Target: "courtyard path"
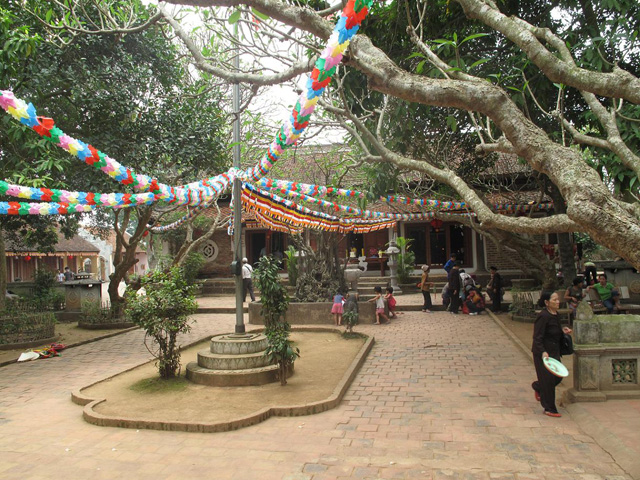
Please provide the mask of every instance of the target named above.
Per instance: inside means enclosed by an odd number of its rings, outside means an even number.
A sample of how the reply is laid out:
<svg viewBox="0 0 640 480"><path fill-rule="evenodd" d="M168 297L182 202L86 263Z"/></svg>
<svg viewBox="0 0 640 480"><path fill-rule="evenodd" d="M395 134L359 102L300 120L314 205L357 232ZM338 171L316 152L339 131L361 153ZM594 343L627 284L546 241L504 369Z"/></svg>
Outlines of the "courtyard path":
<svg viewBox="0 0 640 480"><path fill-rule="evenodd" d="M210 434L183 433L96 427L83 422L80 407L70 402L70 391L135 366L149 358L139 330L68 350L61 357L0 368L0 479L33 479L54 476L69 479L190 479L194 478L231 479L414 478L440 480L617 480L630 479L616 462L566 414L560 420L544 416L529 387L534 375L532 363L487 315L473 317L443 313L407 312L389 326L360 325L357 330L375 336L377 342L342 403L335 409L318 415L289 418L272 418L263 423L233 432ZM199 315L190 340L233 330L235 315Z"/></svg>

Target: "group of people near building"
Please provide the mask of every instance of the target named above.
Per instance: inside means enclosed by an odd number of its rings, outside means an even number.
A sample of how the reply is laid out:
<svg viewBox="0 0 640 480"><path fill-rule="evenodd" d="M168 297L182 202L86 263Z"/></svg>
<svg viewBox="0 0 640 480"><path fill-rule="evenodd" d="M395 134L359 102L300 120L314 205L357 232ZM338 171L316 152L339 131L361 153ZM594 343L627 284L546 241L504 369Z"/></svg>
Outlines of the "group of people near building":
<svg viewBox="0 0 640 480"><path fill-rule="evenodd" d="M481 287L472 276L459 266L454 253L444 266L447 276L447 282L442 289L442 298L443 304L451 314L457 314L461 311L470 315L477 315L486 309L485 298ZM490 298L493 313L500 313L502 308L501 304L503 292L502 278L495 267L490 267L491 277L486 287L486 291ZM430 313L432 305L430 295L430 291L434 283L427 281L430 267L426 265L422 267L423 272L420 286L425 300L422 311Z"/></svg>
<svg viewBox="0 0 640 480"><path fill-rule="evenodd" d="M64 267L64 271L57 270L56 279L59 283L75 280L75 274L71 271L69 267L67 266L68 267Z"/></svg>

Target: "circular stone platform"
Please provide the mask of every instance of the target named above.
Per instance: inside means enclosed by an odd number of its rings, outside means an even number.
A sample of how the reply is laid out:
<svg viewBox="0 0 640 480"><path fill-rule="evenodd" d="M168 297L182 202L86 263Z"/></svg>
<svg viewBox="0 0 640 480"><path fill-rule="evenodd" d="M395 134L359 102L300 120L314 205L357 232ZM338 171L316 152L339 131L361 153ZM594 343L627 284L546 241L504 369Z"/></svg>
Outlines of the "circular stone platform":
<svg viewBox="0 0 640 480"><path fill-rule="evenodd" d="M211 339L209 349L203 349L197 353L197 362L188 363L186 369L186 378L194 383L212 386L256 386L278 381L278 368L265 353L268 343L267 337L261 333L251 334L227 334L215 336ZM294 369L290 369L287 376L292 375Z"/></svg>

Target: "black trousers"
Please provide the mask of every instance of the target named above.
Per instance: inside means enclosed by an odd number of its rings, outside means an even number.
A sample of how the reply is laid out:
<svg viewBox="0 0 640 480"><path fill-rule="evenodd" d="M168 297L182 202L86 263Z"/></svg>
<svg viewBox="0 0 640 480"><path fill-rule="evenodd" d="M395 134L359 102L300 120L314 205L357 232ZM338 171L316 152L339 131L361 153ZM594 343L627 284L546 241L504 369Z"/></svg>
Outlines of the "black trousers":
<svg viewBox="0 0 640 480"><path fill-rule="evenodd" d="M585 279L587 286L590 285L595 284L597 281L597 272L596 267L590 266L589 266L585 268Z"/></svg>
<svg viewBox="0 0 640 480"><path fill-rule="evenodd" d="M500 312L502 307L501 308L501 304L502 296L500 291L496 292L490 291L490 295L492 302L492 306L491 310L494 312Z"/></svg>
<svg viewBox="0 0 640 480"><path fill-rule="evenodd" d="M454 313L458 313L461 301L459 294L459 292L457 292L452 294L451 299L449 310L450 312Z"/></svg>
<svg viewBox="0 0 640 480"><path fill-rule="evenodd" d="M424 310L430 310L432 307L432 302L431 298L430 293L429 291L425 291L423 290L422 292L424 300L423 307Z"/></svg>
<svg viewBox="0 0 640 480"><path fill-rule="evenodd" d="M247 292L249 292L251 300L251 301L255 301L255 295L254 293L252 279L250 278L243 278L243 302L247 301L246 300Z"/></svg>
<svg viewBox="0 0 640 480"><path fill-rule="evenodd" d="M542 358L542 354L533 354L533 359L538 381L532 382L532 387L540 396L540 402L544 410L553 413L557 413L557 408L555 402L555 388L563 379L554 375L545 368ZM560 360L559 356L556 360Z"/></svg>

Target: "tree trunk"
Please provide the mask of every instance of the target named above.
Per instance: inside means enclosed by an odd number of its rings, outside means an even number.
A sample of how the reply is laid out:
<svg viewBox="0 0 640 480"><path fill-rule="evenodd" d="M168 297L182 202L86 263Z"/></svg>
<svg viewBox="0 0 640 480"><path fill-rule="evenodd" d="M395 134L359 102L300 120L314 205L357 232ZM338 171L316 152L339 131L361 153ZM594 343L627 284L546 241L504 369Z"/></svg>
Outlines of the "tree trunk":
<svg viewBox="0 0 640 480"><path fill-rule="evenodd" d="M566 233L558 233L558 250L560 267L563 277L562 283L566 287L572 286L572 281L576 276L576 270L573 247L570 234ZM554 203L554 212L557 214L566 214L565 201L558 188L553 184L547 184L547 191Z"/></svg>
<svg viewBox="0 0 640 480"><path fill-rule="evenodd" d="M558 242L561 270L563 277L562 281L564 286L567 287L571 286L573 280L577 274L574 258L573 244L571 240L571 235L567 233L558 234Z"/></svg>
<svg viewBox="0 0 640 480"><path fill-rule="evenodd" d="M108 292L113 311L119 311L124 302L124 298L120 296L118 289L120 282L128 279L128 270L135 265L138 261L135 257L137 247L142 239L153 211L152 208L144 208L138 210L138 222L134 234L126 241L122 232L126 232L130 219L131 212L128 208L124 213L122 225L118 225L120 212L116 210L116 216L114 226L117 234L116 247L114 253L114 271L110 276L110 282L108 288Z"/></svg>
<svg viewBox="0 0 640 480"><path fill-rule="evenodd" d="M172 264L174 266L178 266L182 265L189 254L194 251L213 236L218 229L228 221L228 216L223 217L216 204L217 213L209 230L200 237L194 240L193 235L192 223L191 220L187 226L187 235L185 241L174 258Z"/></svg>
<svg viewBox="0 0 640 480"><path fill-rule="evenodd" d="M516 252L525 263L519 262L513 265L520 269L527 275L541 283L544 290L555 290L557 286L557 281L555 268L554 264L545 254L537 240L527 235L518 234L501 230L494 230L491 232L498 240L498 244L502 246L507 246L511 251Z"/></svg>

